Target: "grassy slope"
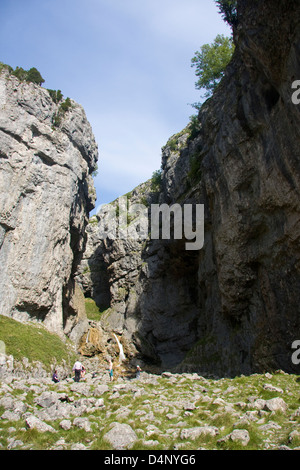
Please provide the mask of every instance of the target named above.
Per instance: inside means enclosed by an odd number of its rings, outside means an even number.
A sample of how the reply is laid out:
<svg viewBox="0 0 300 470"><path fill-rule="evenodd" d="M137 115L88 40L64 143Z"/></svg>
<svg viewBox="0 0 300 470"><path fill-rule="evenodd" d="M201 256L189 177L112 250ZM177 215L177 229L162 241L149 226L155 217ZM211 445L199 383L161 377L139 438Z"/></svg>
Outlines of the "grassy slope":
<svg viewBox="0 0 300 470"><path fill-rule="evenodd" d="M21 323L5 316L0 315L0 341L4 343L6 355L13 355L14 359L18 361L25 357L31 362L38 361L43 364L48 371L52 363L61 364L64 359L68 363L74 359L74 354L65 342L61 340L58 335L51 333L41 325L32 323L28 324Z"/></svg>

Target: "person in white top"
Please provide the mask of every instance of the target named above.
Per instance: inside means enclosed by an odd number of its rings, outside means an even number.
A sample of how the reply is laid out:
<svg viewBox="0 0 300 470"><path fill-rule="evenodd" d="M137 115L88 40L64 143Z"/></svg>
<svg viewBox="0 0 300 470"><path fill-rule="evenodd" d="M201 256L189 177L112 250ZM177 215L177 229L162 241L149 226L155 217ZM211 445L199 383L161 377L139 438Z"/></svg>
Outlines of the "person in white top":
<svg viewBox="0 0 300 470"><path fill-rule="evenodd" d="M76 361L73 367L73 371L75 372L75 382L79 382L80 380L82 368L83 367L80 361Z"/></svg>

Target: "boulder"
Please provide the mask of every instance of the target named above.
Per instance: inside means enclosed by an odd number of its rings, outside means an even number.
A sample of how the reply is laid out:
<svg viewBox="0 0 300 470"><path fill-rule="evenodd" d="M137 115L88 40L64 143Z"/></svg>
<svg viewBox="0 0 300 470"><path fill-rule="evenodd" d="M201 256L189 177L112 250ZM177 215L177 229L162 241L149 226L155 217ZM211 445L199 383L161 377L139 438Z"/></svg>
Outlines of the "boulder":
<svg viewBox="0 0 300 470"><path fill-rule="evenodd" d="M60 396L58 393L50 391L46 391L41 394L41 395L34 399L35 403L44 408L49 408L53 405L59 402L59 398Z"/></svg>
<svg viewBox="0 0 300 470"><path fill-rule="evenodd" d="M206 436L206 435L215 436L219 434L219 430L217 427L211 426L201 426L199 427L195 427L187 429L183 429L181 432L180 437L182 439L189 439L194 440L203 435Z"/></svg>
<svg viewBox="0 0 300 470"><path fill-rule="evenodd" d="M65 419L61 421L59 425L60 425L60 427L64 430L70 430L72 426L72 424L70 420Z"/></svg>
<svg viewBox="0 0 300 470"><path fill-rule="evenodd" d="M88 418L84 418L78 417L74 419L73 424L75 426L81 429L84 429L86 433L87 432L91 432L92 431L91 424Z"/></svg>
<svg viewBox="0 0 300 470"><path fill-rule="evenodd" d="M267 411L276 412L280 412L285 413L287 409L287 405L285 401L281 398L277 397L266 401L263 409Z"/></svg>
<svg viewBox="0 0 300 470"><path fill-rule="evenodd" d="M133 446L134 442L138 439L136 434L131 427L127 424L123 424L115 422L116 423L112 423L112 428L104 435L104 439L108 441L111 444L112 448L118 450L129 449Z"/></svg>
<svg viewBox="0 0 300 470"><path fill-rule="evenodd" d="M33 415L31 415L26 418L25 422L28 429L35 429L40 432L49 432L53 433L56 432L54 428Z"/></svg>

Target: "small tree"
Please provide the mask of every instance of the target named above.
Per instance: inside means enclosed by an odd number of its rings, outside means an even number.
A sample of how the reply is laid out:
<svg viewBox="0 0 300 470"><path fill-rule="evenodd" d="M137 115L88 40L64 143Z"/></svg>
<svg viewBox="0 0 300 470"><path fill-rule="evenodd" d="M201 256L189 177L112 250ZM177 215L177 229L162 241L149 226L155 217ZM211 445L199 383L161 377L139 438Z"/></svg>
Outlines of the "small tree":
<svg viewBox="0 0 300 470"><path fill-rule="evenodd" d="M0 72L1 74L2 70L6 70L10 73L14 72L13 71L13 68L9 65L6 64L2 62L0 62Z"/></svg>
<svg viewBox="0 0 300 470"><path fill-rule="evenodd" d="M200 78L198 80L195 84L197 90L206 89L205 98L210 97L218 85L224 75L225 69L231 59L234 50L234 46L232 38L226 37L223 35L218 35L212 44L204 44L199 51L197 51L191 61L192 63L191 67L196 67L196 76ZM193 104L194 107L199 108L199 104Z"/></svg>
<svg viewBox="0 0 300 470"><path fill-rule="evenodd" d="M67 112L72 106L72 105L71 101L69 97L67 97L62 103L60 106L60 110L63 114Z"/></svg>
<svg viewBox="0 0 300 470"><path fill-rule="evenodd" d="M54 114L52 118L52 122L54 127L59 127L61 124L62 120L65 116L66 113L72 108L72 104L70 98L68 97L67 99L62 102L61 103L56 114ZM63 96L60 91L59 89L58 92L60 92L61 96ZM53 95L53 93L50 93L50 95Z"/></svg>
<svg viewBox="0 0 300 470"><path fill-rule="evenodd" d="M162 182L162 171L161 169L153 172L151 180L151 190L155 192L157 192L160 190Z"/></svg>
<svg viewBox="0 0 300 470"><path fill-rule="evenodd" d="M215 2L218 6L221 14L225 22L227 22L232 28L236 27L238 23L237 10L237 0L215 0Z"/></svg>
<svg viewBox="0 0 300 470"><path fill-rule="evenodd" d="M45 81L38 70L34 67L27 71L22 68L17 66L15 70L11 72L12 74L13 75L17 77L20 81L24 81L31 82L37 84L41 86Z"/></svg>
<svg viewBox="0 0 300 470"><path fill-rule="evenodd" d="M58 103L62 100L63 96L63 93L62 95L61 90L57 90L47 89L54 103Z"/></svg>
<svg viewBox="0 0 300 470"><path fill-rule="evenodd" d="M27 72L26 73L26 78L25 78L27 82L32 82L41 86L45 81L38 70L34 67Z"/></svg>
<svg viewBox="0 0 300 470"><path fill-rule="evenodd" d="M20 81L26 80L27 74L27 72L21 67L17 66L15 70L12 73L12 75L16 76Z"/></svg>

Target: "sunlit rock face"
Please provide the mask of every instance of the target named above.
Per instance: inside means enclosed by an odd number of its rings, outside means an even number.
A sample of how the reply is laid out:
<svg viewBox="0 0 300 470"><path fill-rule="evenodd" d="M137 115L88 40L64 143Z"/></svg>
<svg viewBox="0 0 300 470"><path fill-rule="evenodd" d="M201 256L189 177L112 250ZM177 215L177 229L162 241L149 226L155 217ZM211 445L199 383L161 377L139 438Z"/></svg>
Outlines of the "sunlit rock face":
<svg viewBox="0 0 300 470"><path fill-rule="evenodd" d="M98 153L93 134L82 107L73 101L58 125L54 125L54 118L58 111L60 104L55 104L46 89L32 83L21 82L4 70L0 76L0 275L0 314L9 316L22 321L29 320L42 321L51 330L61 334L65 328L69 334L75 325L79 330L78 319L86 316L82 308L82 299L75 286L73 276L85 245L85 227L87 223L89 211L94 207L95 193L91 174L96 164Z"/></svg>

